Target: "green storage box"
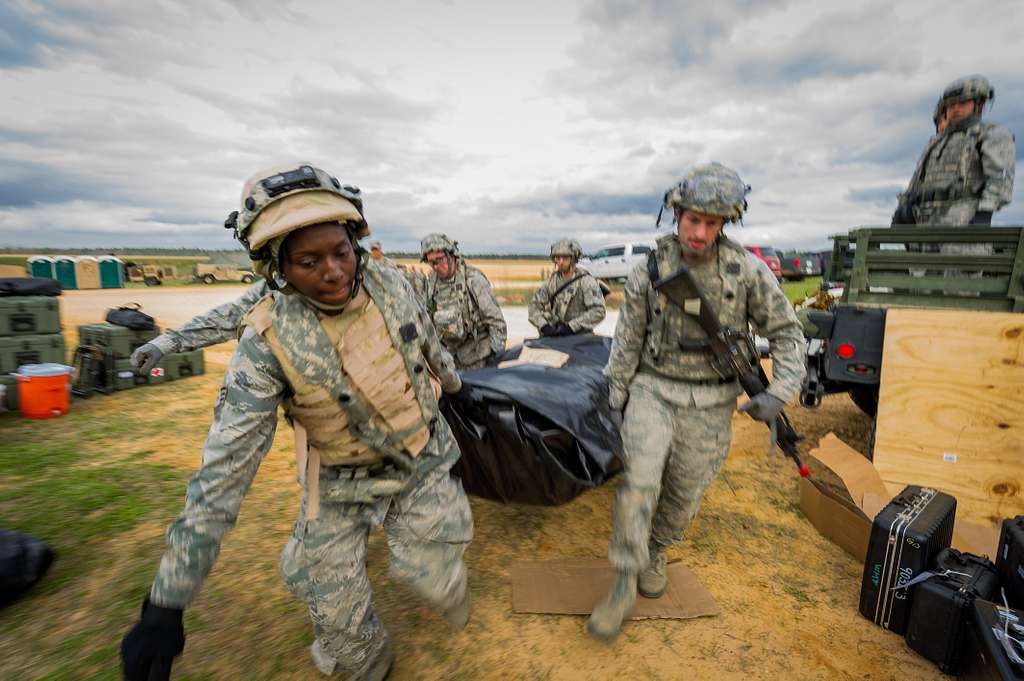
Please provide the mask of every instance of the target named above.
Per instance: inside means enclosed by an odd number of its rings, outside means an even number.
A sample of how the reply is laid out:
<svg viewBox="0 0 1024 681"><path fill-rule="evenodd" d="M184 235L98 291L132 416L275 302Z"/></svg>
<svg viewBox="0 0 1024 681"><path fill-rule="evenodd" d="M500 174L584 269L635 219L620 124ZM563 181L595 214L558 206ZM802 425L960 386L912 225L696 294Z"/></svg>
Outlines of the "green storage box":
<svg viewBox="0 0 1024 681"><path fill-rule="evenodd" d="M162 357L157 366L164 369L165 373L164 380L176 380L205 373L204 358L202 348L191 352L181 353L171 353Z"/></svg>
<svg viewBox="0 0 1024 681"><path fill-rule="evenodd" d="M114 364L113 375L108 378L108 385L113 385L116 390L124 390L146 385L154 385L164 382L166 373L158 365L148 376L138 376L128 359L117 359Z"/></svg>
<svg viewBox="0 0 1024 681"><path fill-rule="evenodd" d="M7 374L15 372L21 365L52 362L66 364L64 340L61 334L47 334L45 335L6 336L0 336L0 374Z"/></svg>
<svg viewBox="0 0 1024 681"><path fill-rule="evenodd" d="M59 313L59 304L57 298L41 296L14 296L0 298L0 336L53 334L61 332Z"/></svg>
<svg viewBox="0 0 1024 681"><path fill-rule="evenodd" d="M0 412L6 410L15 412L18 408L18 381L12 376L4 375L0 377L0 386L2 386L4 395L0 400Z"/></svg>
<svg viewBox="0 0 1024 681"><path fill-rule="evenodd" d="M116 359L127 359L135 349L156 337L161 333L159 327L149 330L134 330L124 327L107 323L95 323L78 326L79 345L91 345L105 349L113 353Z"/></svg>

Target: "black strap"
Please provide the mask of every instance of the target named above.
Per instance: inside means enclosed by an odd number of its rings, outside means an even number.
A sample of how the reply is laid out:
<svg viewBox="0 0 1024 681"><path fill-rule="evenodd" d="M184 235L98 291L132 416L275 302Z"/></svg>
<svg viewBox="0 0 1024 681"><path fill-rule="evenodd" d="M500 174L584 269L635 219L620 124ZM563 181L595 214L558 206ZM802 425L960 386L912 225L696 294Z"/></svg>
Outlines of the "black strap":
<svg viewBox="0 0 1024 681"><path fill-rule="evenodd" d="M571 284L585 276L581 273L575 276L568 281L562 284L551 296L550 300L553 302L556 297Z"/></svg>

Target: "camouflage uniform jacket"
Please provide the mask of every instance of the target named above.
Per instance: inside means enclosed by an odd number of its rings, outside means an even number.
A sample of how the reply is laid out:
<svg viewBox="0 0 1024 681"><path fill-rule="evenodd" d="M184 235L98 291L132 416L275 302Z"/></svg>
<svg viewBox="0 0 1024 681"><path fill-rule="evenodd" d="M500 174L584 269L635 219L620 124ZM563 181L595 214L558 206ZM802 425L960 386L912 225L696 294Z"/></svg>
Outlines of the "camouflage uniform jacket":
<svg viewBox="0 0 1024 681"><path fill-rule="evenodd" d="M213 564L224 536L236 522L240 505L273 441L277 423L277 410L290 391L284 371L265 340L253 328L246 328L231 359L214 410L214 420L203 449L202 464L188 484L185 509L166 531L167 547L151 590L151 602L167 607L183 608L190 603ZM383 315L395 348L402 356L418 403L433 429L433 437L417 459L421 472L454 463L459 453L452 432L440 414L437 402L423 364L439 377L445 391L455 391L462 385L450 357L442 348L424 310L418 305L404 276L390 268L367 264L364 284L368 293ZM342 393L347 383L339 358L320 328L318 312L294 299L287 301L288 322L275 325L282 343L293 343L294 351L309 360L302 369L305 377L332 390L340 403L361 401L360 396ZM275 304L288 296L274 291ZM377 431L371 420L363 430ZM328 478L339 478L335 470L327 471ZM357 425L348 408L352 428ZM296 303L304 309L296 314Z"/></svg>
<svg viewBox="0 0 1024 681"><path fill-rule="evenodd" d="M573 279L565 279L556 272L536 291L528 307L529 321L539 330L546 324L567 323L574 333L590 332L605 318L606 311L603 293L597 280L584 269L578 267Z"/></svg>
<svg viewBox="0 0 1024 681"><path fill-rule="evenodd" d="M265 280L262 279L249 286L240 298L221 305L194 317L177 330L168 329L160 336L150 342L157 346L165 354L176 352L185 352L206 347L237 338L239 327L243 318L258 301L271 291Z"/></svg>
<svg viewBox="0 0 1024 681"><path fill-rule="evenodd" d="M982 121L980 116L971 116L930 141L918 163L907 190L901 195L900 201L910 201L917 224L967 224L977 211L994 212L1011 202L1015 171L1015 142L1013 134L1003 126Z"/></svg>
<svg viewBox="0 0 1024 681"><path fill-rule="evenodd" d="M453 276L447 280L440 279L435 272L428 273L423 288L424 302L444 346L453 356L459 369L482 362L491 355L504 351L507 334L506 324L490 282L481 271L459 259Z"/></svg>
<svg viewBox="0 0 1024 681"><path fill-rule="evenodd" d="M605 374L609 382L611 407L619 409L625 405L633 379L645 376L645 385L657 386L658 398L682 406L709 407L734 401L741 391L737 382L719 383L706 346L707 336L694 317L689 316L652 287L646 263L641 263L631 272L628 278ZM773 361L773 379L767 391L787 402L797 393L804 377L803 336L794 310L767 266L740 246L722 236L709 260L689 268L715 308L722 324L745 332L751 324L755 332L769 340ZM656 251L660 276L664 277L677 270L682 260L677 238L674 233L658 239Z"/></svg>

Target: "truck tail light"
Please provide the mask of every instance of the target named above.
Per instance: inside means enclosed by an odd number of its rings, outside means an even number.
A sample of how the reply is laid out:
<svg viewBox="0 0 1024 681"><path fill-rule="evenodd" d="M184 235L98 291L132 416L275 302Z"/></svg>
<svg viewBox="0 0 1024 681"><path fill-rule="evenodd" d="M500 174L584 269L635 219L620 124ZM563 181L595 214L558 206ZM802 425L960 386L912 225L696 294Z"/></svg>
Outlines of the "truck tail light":
<svg viewBox="0 0 1024 681"><path fill-rule="evenodd" d="M793 263L794 263L794 267L799 267L801 262L799 258L794 258Z"/></svg>
<svg viewBox="0 0 1024 681"><path fill-rule="evenodd" d="M837 346L836 351L837 356L841 359L846 360L852 359L856 353L855 347L849 343L843 343Z"/></svg>

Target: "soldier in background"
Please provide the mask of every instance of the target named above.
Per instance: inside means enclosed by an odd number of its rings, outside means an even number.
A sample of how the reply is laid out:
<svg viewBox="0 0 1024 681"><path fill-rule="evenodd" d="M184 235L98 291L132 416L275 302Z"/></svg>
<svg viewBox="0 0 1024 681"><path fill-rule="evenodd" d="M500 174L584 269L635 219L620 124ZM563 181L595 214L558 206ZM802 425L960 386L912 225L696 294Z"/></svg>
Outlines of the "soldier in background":
<svg viewBox="0 0 1024 681"><path fill-rule="evenodd" d="M535 293L528 307L529 320L538 330L543 337L568 335L591 332L606 316L604 296L600 283L585 269L576 266L583 252L578 242L570 239L562 239L551 245L550 256L555 265L555 271Z"/></svg>
<svg viewBox="0 0 1024 681"><path fill-rule="evenodd" d="M706 334L697 321L652 287L649 263L639 264L629 275L605 373L609 386L609 400L612 410L624 410L622 431L624 471L616 493L610 558L617 571L613 589L596 605L586 627L596 638L611 640L634 608L637 588L644 597L659 598L667 587L666 549L679 541L699 507L705 489L718 474L731 443L731 420L741 388L734 376L720 376L714 368ZM747 187L733 170L716 163L696 167L665 195L664 208L673 210L677 231L658 240L654 256L659 278L669 277L684 262L717 310L722 325L749 334L749 326L769 341L773 360L773 379L767 390L744 403L739 410L770 424L799 390L805 373L802 331L794 311L767 265L721 233L726 222L738 221L746 208Z"/></svg>
<svg viewBox="0 0 1024 681"><path fill-rule="evenodd" d="M421 259L431 267L422 284L422 300L446 349L452 354L459 369L481 368L492 362L506 348L507 328L493 289L488 279L479 269L465 263L458 251L456 243L443 234L432 233L421 240Z"/></svg>
<svg viewBox="0 0 1024 681"><path fill-rule="evenodd" d="M245 315L243 333L225 375L199 469L189 483L184 511L166 532L167 547L138 622L122 640L122 668L128 681L168 679L172 661L184 648L183 610L190 604L213 565L222 540L237 520L240 505L273 441L280 405L295 429L297 470L303 494L294 530L281 558L281 573L291 593L308 605L316 637L311 650L315 667L328 676L339 670L360 681L381 681L388 673L394 658L387 634L373 610L365 564L369 529L382 525L388 537L391 572L439 610L454 628L463 628L469 616L467 573L461 557L473 531L469 505L460 483L448 474L460 451L437 405L438 391L459 392L462 382L404 276L357 251L356 239L368 233L358 189L342 184L323 171L306 165L288 171L257 174L244 185L241 210L232 217L238 238L248 248L257 271L268 280L285 284L263 298Z"/></svg>
<svg viewBox="0 0 1024 681"><path fill-rule="evenodd" d="M991 224L993 213L1011 202L1015 170L1015 140L1013 134L1002 125L982 121L983 106L994 98L994 90L985 76L975 75L959 79L948 85L939 101L936 123L938 129L944 124L945 128L930 141L921 157L907 189L901 196L892 224L944 225Z"/></svg>

